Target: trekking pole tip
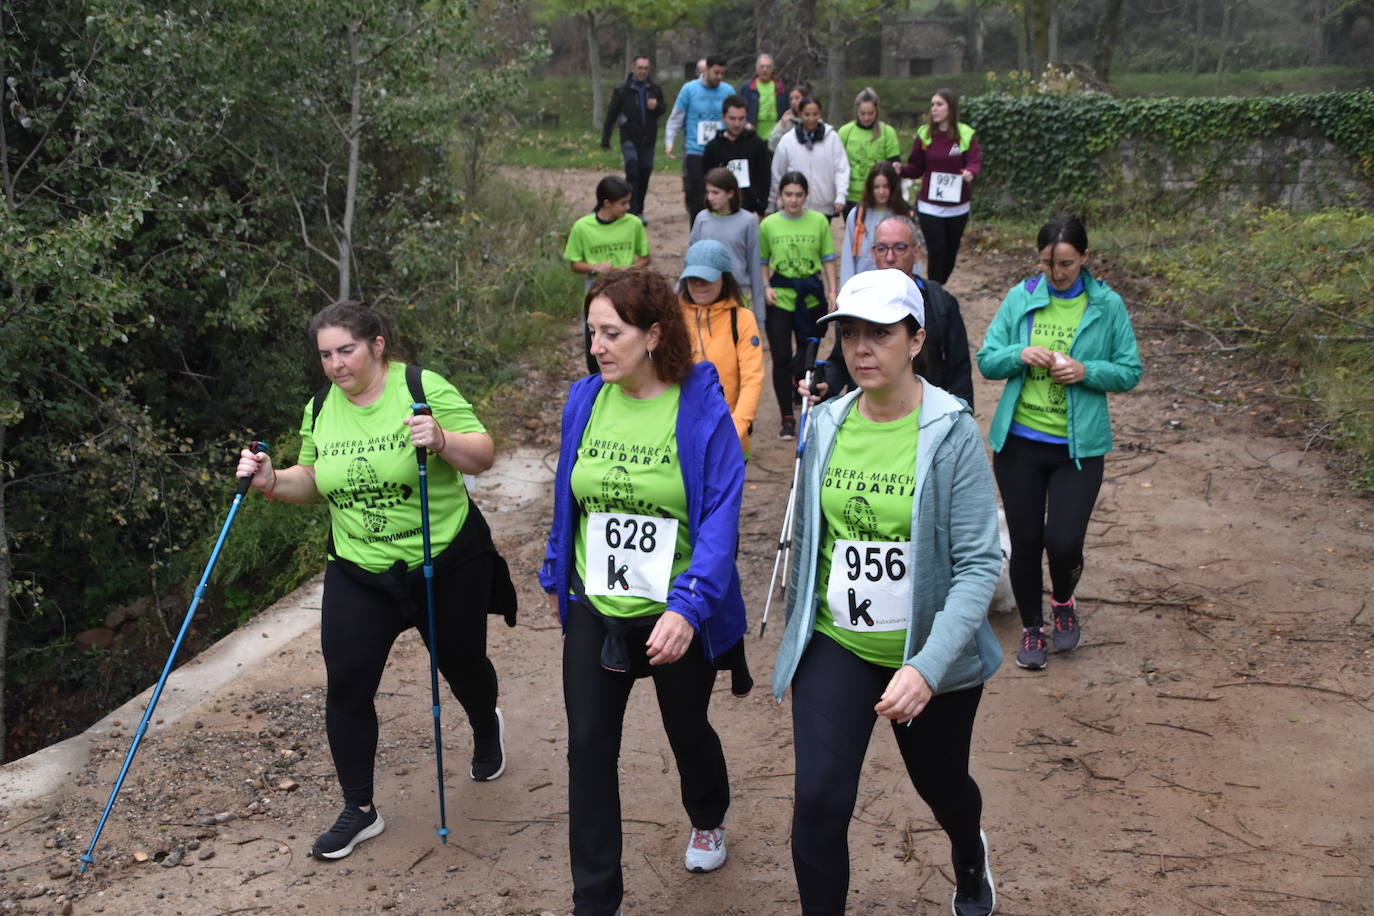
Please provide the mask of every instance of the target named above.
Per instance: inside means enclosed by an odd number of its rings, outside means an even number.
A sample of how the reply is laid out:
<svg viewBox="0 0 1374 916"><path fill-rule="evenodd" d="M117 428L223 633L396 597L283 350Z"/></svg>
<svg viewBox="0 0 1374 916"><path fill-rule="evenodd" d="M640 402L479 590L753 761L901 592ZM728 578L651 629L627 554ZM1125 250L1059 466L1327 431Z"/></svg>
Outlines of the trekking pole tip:
<svg viewBox="0 0 1374 916"><path fill-rule="evenodd" d="M445 826L438 828L437 832L440 838L442 844L447 844L447 840L451 830Z"/></svg>

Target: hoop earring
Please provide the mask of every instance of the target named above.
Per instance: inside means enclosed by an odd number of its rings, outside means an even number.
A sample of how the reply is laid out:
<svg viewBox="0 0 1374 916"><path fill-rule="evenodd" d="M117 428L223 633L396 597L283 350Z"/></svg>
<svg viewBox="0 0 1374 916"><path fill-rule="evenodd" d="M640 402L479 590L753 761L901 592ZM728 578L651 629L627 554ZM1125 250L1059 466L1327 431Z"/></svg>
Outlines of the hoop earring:
<svg viewBox="0 0 1374 916"><path fill-rule="evenodd" d="M654 350L646 350L647 356L650 361L654 360Z"/></svg>

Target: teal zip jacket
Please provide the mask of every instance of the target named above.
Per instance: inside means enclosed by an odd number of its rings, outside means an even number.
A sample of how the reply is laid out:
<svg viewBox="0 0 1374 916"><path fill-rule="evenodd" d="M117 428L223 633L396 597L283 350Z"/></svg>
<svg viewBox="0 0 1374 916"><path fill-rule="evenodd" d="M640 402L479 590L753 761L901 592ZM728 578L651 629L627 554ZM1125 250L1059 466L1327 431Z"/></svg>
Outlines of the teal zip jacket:
<svg viewBox="0 0 1374 916"><path fill-rule="evenodd" d="M1085 270L1083 275L1088 302L1069 354L1084 365L1086 375L1081 382L1067 386L1069 454L1074 460L1103 455L1112 450L1113 442L1106 393L1131 390L1138 384L1143 370L1132 325L1120 295ZM990 426L989 441L994 451L1001 452L1025 381L1027 366L1021 362L1020 353L1029 344L1031 312L1049 305L1049 283L1040 275L1017 284L1006 295L987 332L976 358L981 373L990 380L1008 379Z"/></svg>
<svg viewBox="0 0 1374 916"><path fill-rule="evenodd" d="M920 416L911 522L912 539L906 563L914 576L904 655L935 694L970 688L985 682L1000 666L1003 655L986 616L1002 564L993 479L978 427L965 403L922 379L923 395ZM825 585L816 581L818 555L822 541L821 487L839 429L860 395L857 391L815 407L808 416L794 534L795 561L790 579L787 621L774 668L773 693L780 702L814 633L818 602Z"/></svg>

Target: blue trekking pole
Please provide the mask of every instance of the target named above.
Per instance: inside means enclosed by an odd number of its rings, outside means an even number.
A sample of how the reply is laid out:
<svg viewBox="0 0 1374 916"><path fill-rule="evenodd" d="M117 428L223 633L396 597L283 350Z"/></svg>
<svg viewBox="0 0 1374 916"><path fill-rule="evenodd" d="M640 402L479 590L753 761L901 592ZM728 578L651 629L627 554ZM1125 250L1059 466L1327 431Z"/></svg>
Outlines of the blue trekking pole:
<svg viewBox="0 0 1374 916"><path fill-rule="evenodd" d="M436 655L437 651L435 609L433 590L433 567L431 549L427 477L427 448L417 446L417 455L421 509L421 522L424 560L423 571L427 602L431 684L440 825L437 831L442 843L446 844L450 832L446 825L446 813L443 771L439 688ZM428 405L423 403L412 403L411 408L415 416L423 415L432 416L432 412Z"/></svg>
<svg viewBox="0 0 1374 916"><path fill-rule="evenodd" d="M81 856L79 873L84 873L93 862L92 854L94 850L139 747L189 627L238 510L251 484L251 477L242 477L238 482L235 497L184 618L183 622L141 720L86 853ZM255 453L270 451L267 442L253 441L250 449Z"/></svg>
<svg viewBox="0 0 1374 916"><path fill-rule="evenodd" d="M800 473L805 446L806 423L810 409L810 397L815 369L824 366L824 362L816 358L820 340L814 337L808 337L802 363L805 368L804 379L809 395L803 399L797 434L797 444L795 449L794 470L776 555L759 632L760 640L764 636L775 588L779 580L779 566L782 573L781 595L785 597L787 588L787 573L792 542Z"/></svg>

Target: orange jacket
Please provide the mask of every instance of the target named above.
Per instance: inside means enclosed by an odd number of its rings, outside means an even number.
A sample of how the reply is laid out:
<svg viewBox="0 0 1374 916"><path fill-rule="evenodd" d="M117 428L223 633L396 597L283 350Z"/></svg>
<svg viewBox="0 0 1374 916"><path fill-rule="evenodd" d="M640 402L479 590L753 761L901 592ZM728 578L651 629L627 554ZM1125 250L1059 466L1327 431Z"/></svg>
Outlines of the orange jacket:
<svg viewBox="0 0 1374 916"><path fill-rule="evenodd" d="M732 298L704 306L695 305L680 293L680 303L691 340L694 361L709 361L714 365L719 375L727 404L744 452L748 456L750 447L749 432L755 418L763 386L764 368L760 334L753 312Z"/></svg>

